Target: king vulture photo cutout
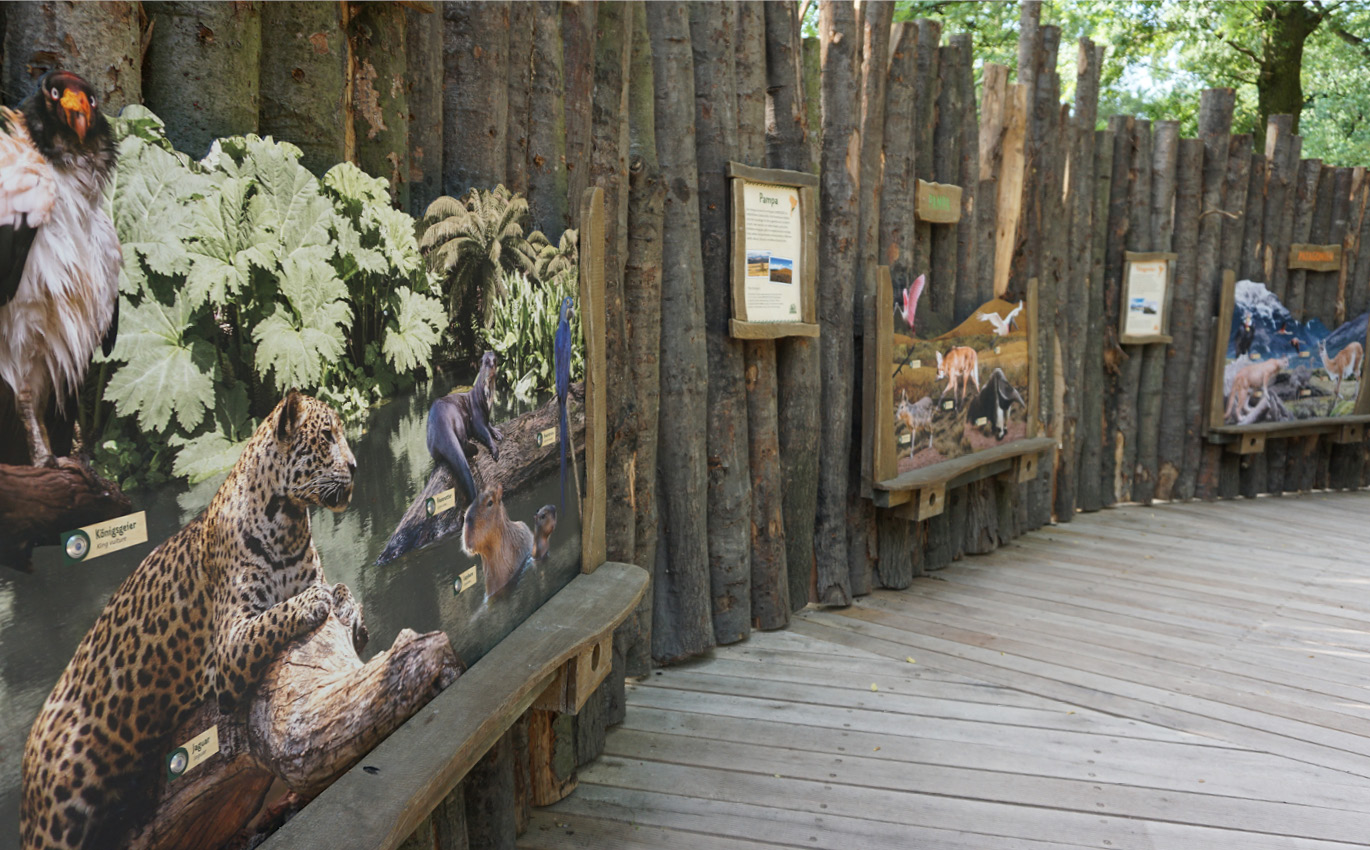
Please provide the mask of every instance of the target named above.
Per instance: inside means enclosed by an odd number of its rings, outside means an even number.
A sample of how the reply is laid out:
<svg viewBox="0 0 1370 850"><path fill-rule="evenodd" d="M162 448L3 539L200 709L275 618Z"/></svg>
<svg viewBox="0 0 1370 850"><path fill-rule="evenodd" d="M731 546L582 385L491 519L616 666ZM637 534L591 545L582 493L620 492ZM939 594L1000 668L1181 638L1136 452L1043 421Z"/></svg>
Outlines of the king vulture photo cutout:
<svg viewBox="0 0 1370 850"><path fill-rule="evenodd" d="M113 347L117 328L120 245L101 196L116 163L112 134L91 87L79 75L59 70L43 75L36 91L15 110L0 107L0 378L12 389L33 466L57 466L43 419L50 400L55 400L59 412L69 417L76 413L63 409L80 389L97 345L108 355Z"/></svg>

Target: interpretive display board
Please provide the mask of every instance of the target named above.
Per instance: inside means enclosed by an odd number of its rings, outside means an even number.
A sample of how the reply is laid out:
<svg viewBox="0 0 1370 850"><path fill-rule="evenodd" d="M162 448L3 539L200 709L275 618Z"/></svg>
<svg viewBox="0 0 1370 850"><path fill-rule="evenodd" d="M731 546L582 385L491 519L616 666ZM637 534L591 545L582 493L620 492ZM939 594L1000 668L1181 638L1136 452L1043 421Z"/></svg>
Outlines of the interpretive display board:
<svg viewBox="0 0 1370 850"><path fill-rule="evenodd" d="M1032 366L1035 347L1035 284L1023 298L1012 301L996 298L974 309L953 330L928 340L916 336L916 309L929 283L927 274L899 287L882 266L878 287L875 355L876 385L867 413L874 417L872 476L877 503L897 501L893 494L915 491L939 492L948 482L990 463L1001 462L1012 465L1017 457L1034 456L1045 448L1036 441L1036 378Z"/></svg>
<svg viewBox="0 0 1370 850"><path fill-rule="evenodd" d="M1123 308L1120 312L1119 342L1125 344L1170 343L1169 321L1175 253L1146 253L1124 252Z"/></svg>
<svg viewBox="0 0 1370 850"><path fill-rule="evenodd" d="M586 463L588 328L603 332L602 295L583 298L578 261L586 236L534 233L524 201L500 187L437 200L421 223L392 208L387 184L344 162L317 178L301 165L296 147L254 137L220 140L199 163L171 150L155 117L143 110L122 138L112 217L121 235L159 221L156 263L144 249L124 244L118 343L92 369L80 411L72 400L62 413L96 449L91 475L124 501L118 508L21 541L28 572L0 567L0 630L7 657L25 660L0 670L0 695L11 721L0 730L0 846L41 847L49 834L86 847L213 848L244 842L245 828L269 833L353 765L477 661L582 572L582 495L604 474ZM537 254L555 260L536 270L482 264L488 253L456 251L454 242L479 238L485 216L500 218L508 260ZM0 487L77 466L31 464L23 441L0 461ZM17 493L0 492L0 510L15 503Z"/></svg>
<svg viewBox="0 0 1370 850"><path fill-rule="evenodd" d="M731 335L740 338L770 338L818 335L815 293L817 274L817 178L811 174L775 169L760 169L729 162L728 173L731 182L732 224L733 319L730 324Z"/></svg>
<svg viewBox="0 0 1370 850"><path fill-rule="evenodd" d="M1223 289L1215 351L1216 360L1209 413L1210 430L1226 432L1296 428L1327 422L1332 424L1359 421L1370 412L1370 395L1362 391L1368 315L1364 313L1329 330L1318 317L1300 321L1264 283L1247 280L1235 281L1229 272Z"/></svg>

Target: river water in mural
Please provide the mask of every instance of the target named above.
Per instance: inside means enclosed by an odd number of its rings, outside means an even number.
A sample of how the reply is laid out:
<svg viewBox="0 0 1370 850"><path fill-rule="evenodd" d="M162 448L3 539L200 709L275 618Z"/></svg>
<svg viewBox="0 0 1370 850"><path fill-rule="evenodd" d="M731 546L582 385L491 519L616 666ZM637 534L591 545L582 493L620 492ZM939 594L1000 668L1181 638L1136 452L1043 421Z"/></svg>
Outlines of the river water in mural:
<svg viewBox="0 0 1370 850"><path fill-rule="evenodd" d="M515 591L487 601L481 591L455 593L454 582L481 559L462 551L458 534L378 566L374 563L397 523L427 482L434 465L426 446L426 420L430 403L463 381L445 376L372 412L363 434L348 436L358 464L351 506L339 515L318 508L312 511L314 537L328 581L346 583L362 603L371 638L363 659L390 647L400 629L447 632L459 657L469 666L578 573L580 539L572 486L552 541L559 557L547 560L546 568L524 572ZM147 511L149 543L66 567L56 546L35 549L31 575L0 568L0 833L2 846L18 834L20 758L31 723L77 646L119 584L155 546L203 510L222 480L222 476L189 488L182 486L132 493L136 508ZM530 523L541 506L560 503L559 474L555 471L503 497L510 518ZM494 419L501 423L520 411L496 407Z"/></svg>

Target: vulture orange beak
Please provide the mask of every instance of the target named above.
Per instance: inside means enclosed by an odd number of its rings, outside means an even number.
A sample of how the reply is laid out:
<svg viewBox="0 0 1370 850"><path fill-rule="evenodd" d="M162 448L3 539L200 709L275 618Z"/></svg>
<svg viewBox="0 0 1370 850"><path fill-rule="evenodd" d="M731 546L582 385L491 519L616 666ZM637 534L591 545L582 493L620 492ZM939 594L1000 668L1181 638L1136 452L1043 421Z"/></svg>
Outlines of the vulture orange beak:
<svg viewBox="0 0 1370 850"><path fill-rule="evenodd" d="M63 108L65 120L77 135L78 139L82 142L90 124L91 114L91 107L88 98L84 93L66 89L61 98L60 103Z"/></svg>

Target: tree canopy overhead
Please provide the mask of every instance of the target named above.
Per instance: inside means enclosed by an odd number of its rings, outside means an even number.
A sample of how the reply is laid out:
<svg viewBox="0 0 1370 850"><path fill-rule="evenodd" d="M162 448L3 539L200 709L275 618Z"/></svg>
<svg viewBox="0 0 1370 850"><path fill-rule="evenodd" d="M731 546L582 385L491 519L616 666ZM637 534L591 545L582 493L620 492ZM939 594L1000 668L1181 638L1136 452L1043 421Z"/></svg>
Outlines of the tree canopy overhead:
<svg viewBox="0 0 1370 850"><path fill-rule="evenodd" d="M1295 116L1295 127L1305 138L1304 155L1347 166L1370 161L1370 0L1234 0L1198 3L1181 0L1047 0L1042 7L1042 23L1061 27L1062 84L1068 97L1073 83L1074 41L1084 36L1108 48L1101 82L1100 122L1113 113L1127 113L1155 119L1179 118L1184 134L1195 134L1200 91L1212 87L1233 87L1237 93L1236 132L1249 132L1262 139L1267 116L1286 112ZM968 0L898 0L894 20L941 19L944 33L971 32L978 69L987 61L1016 67L1019 8L1016 2L972 2Z"/></svg>

